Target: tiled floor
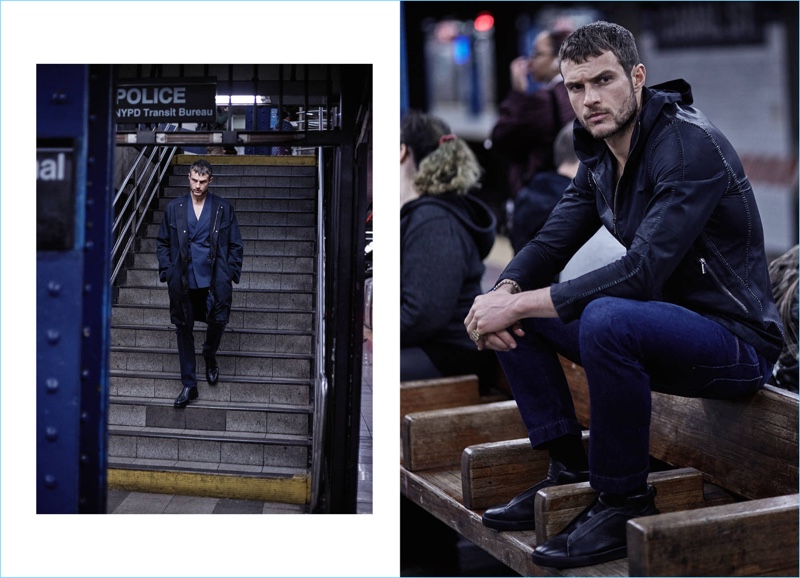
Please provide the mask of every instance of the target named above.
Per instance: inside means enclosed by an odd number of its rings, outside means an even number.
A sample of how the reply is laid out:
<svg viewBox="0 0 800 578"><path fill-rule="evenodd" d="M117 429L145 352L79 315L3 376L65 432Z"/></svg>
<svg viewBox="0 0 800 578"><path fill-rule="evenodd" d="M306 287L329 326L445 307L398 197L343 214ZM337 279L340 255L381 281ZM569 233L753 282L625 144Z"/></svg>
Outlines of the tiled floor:
<svg viewBox="0 0 800 578"><path fill-rule="evenodd" d="M107 513L112 514L298 514L307 513L309 507L289 504L230 499L224 499L108 490ZM363 346L360 441L359 448L357 497L356 514L372 514L373 481L372 398L373 389L372 378L372 338L370 330L365 330Z"/></svg>

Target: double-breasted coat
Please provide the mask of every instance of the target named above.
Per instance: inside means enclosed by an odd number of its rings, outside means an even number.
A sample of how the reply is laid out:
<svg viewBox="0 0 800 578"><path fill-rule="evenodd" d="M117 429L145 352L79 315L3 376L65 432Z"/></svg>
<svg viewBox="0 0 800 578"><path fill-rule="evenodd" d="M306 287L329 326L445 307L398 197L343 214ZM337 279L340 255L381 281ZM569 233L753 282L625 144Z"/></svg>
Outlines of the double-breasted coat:
<svg viewBox="0 0 800 578"><path fill-rule="evenodd" d="M207 257L211 262L211 280L209 294L207 317L209 321L224 324L228 323L232 299L232 283L239 283L243 260L243 246L237 219L232 206L227 200L209 192L205 202L211 203L210 220L210 240ZM177 325L183 325L189 317L188 309L190 305L188 294L189 285L188 267L193 255L190 244L187 212L192 201L188 193L171 201L167 206L157 236L157 253L160 281L167 283L170 305L171 321Z"/></svg>

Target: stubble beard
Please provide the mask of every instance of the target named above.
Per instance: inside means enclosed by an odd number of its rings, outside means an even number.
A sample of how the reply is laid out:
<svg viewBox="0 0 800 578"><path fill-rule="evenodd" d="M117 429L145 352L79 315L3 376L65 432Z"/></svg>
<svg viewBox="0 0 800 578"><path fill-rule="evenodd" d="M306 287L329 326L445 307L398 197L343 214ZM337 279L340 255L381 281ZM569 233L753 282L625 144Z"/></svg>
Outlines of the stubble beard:
<svg viewBox="0 0 800 578"><path fill-rule="evenodd" d="M581 123L592 136L598 140L605 140L613 137L629 129L635 121L639 111L636 97L631 84L631 91L629 97L624 104L622 109L618 112L613 114L614 125L605 129L591 129L581 118Z"/></svg>

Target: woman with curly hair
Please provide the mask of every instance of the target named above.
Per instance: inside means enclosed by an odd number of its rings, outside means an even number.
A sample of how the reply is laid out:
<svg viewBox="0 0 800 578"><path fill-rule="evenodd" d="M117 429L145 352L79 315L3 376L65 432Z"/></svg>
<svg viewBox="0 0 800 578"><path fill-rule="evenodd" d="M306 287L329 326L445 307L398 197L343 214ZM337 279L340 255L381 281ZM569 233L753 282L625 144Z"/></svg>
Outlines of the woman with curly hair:
<svg viewBox="0 0 800 578"><path fill-rule="evenodd" d="M479 186L482 169L466 142L451 133L450 129L441 119L417 112L409 112L402 122L400 152L401 180L401 381L473 373L482 374L488 361L483 352L478 352L463 331L463 321L475 296L481 293L481 279L484 272L483 260L492 248L495 237L495 219L486 205L469 193Z"/></svg>

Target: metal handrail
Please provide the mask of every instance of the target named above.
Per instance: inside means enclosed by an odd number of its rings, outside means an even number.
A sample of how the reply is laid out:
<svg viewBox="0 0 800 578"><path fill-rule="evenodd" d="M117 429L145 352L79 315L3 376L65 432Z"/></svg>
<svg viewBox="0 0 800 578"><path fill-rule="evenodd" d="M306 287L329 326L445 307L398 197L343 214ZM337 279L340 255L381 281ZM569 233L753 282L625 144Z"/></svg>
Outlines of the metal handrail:
<svg viewBox="0 0 800 578"><path fill-rule="evenodd" d="M111 282L113 286L124 265L125 259L133 245L144 221L146 214L161 188L165 175L176 152L178 147L165 148L154 145L143 147L120 186L113 200L113 208L115 217L112 227L114 243L111 253L112 267ZM153 128L153 131L177 131L177 125L161 125Z"/></svg>
<svg viewBox="0 0 800 578"><path fill-rule="evenodd" d="M311 512L315 511L319 502L322 484L325 422L328 392L328 381L325 372L325 323L324 319L325 257L323 201L324 197L323 184L323 151L320 147L317 152L318 164L317 233L317 271L318 269L316 292L316 346L315 365L316 373L314 387L315 394L313 414L311 502Z"/></svg>

